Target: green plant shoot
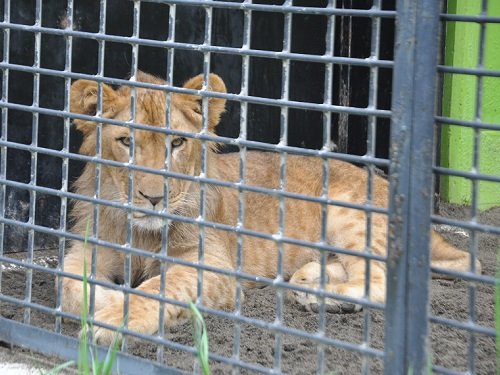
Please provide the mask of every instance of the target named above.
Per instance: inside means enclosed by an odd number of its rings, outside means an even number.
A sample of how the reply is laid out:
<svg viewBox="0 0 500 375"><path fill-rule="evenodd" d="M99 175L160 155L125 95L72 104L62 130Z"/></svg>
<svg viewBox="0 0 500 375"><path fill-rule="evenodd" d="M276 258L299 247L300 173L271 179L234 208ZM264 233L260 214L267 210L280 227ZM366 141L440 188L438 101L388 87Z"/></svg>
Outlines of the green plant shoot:
<svg viewBox="0 0 500 375"><path fill-rule="evenodd" d="M208 340L205 323L203 317L197 307L191 302L189 304L192 314L193 336L200 366L203 375L210 375L211 373L208 362Z"/></svg>

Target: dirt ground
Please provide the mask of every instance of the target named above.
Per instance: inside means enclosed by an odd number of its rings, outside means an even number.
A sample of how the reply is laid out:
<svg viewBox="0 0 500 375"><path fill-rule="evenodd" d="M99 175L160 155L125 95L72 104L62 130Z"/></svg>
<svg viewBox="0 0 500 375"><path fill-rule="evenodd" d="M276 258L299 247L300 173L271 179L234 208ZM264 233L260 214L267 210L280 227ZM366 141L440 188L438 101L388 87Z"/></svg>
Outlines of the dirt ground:
<svg viewBox="0 0 500 375"><path fill-rule="evenodd" d="M467 371L467 357L470 335L462 330L431 323L431 349L433 363L457 371ZM431 309L434 315L468 322L469 283L462 280L432 280ZM275 340L275 334L249 324L241 324L240 359L248 364L273 368ZM289 335L282 335L282 371L291 374L316 374L318 346L310 340ZM363 339L364 314L328 314L326 336L351 343L361 343ZM272 288L246 291L242 315L271 323L275 321L276 308L276 295ZM235 330L233 321L207 315L206 319L210 351L220 356L231 357ZM355 374L361 372L362 358L358 353L331 347L325 347L326 371L332 374ZM476 345L475 352L476 374L494 374L496 366L495 345L494 338L475 334ZM492 285L477 284L475 309L478 323L487 327L494 327L494 290ZM287 301L284 306L283 320L285 325L313 333L318 330L318 317L315 313L303 311L296 305ZM483 274L494 275L496 254L500 248L500 236L481 234L478 239L479 257L483 265ZM54 307L53 277L45 273L35 272L33 279L32 302ZM21 268L3 272L2 294L24 298L25 273ZM384 331L384 317L381 311L368 311L370 347L383 349ZM191 354L177 350L165 348L165 359L168 364L187 371L193 371L195 360ZM186 322L170 329L167 334L167 338L178 344L192 345L190 322ZM145 358L156 359L156 345L130 340L128 352ZM463 249L467 249L469 240L468 233L455 228L440 227L440 231L453 243ZM441 204L440 213L444 216L469 219L469 209ZM32 310L32 324L50 330L54 328L54 317ZM1 315L10 319L22 320L24 310L5 303L0 306ZM479 222L500 226L500 208L484 212L480 216ZM383 360L376 358L368 358L367 363L373 375L383 373ZM223 363L212 361L211 366L214 374L231 373L231 367ZM79 324L68 322L64 324L64 334L77 335ZM36 254L46 257L52 253L45 252ZM55 266L48 258L47 266ZM23 352L21 348L13 348L15 352Z"/></svg>

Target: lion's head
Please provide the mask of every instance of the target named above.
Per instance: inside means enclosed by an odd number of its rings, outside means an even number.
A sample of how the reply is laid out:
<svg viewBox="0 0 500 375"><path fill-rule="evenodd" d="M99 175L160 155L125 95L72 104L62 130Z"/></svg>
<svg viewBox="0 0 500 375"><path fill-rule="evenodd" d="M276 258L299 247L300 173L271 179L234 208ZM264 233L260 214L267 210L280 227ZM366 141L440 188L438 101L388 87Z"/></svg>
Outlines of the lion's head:
<svg viewBox="0 0 500 375"><path fill-rule="evenodd" d="M133 161L135 165L161 170L166 168L166 142L171 141L170 171L198 176L201 166L201 142L195 139L173 135L166 136L153 130L136 129L133 134L134 154ZM199 133L202 129L202 110L201 97L193 95L175 93L171 95L170 127L175 130L193 133ZM165 127L166 119L166 93L160 90L137 88L135 92L135 123L156 127ZM163 208L164 177L157 174L135 171L133 175L133 204L138 207L159 210ZM128 127L103 123L102 128L102 158L125 163L129 161L131 142L131 131ZM124 86L116 90L107 85L102 84L102 117L126 122L133 121L131 115L131 87ZM128 200L129 168L104 165L101 174L101 198L126 204ZM98 87L97 82L86 80L78 80L71 86L71 112L88 115L96 115ZM192 182L180 179L169 178L169 212L179 210L184 205L192 186ZM84 137L79 153L93 156L96 154L97 122L74 119L75 127L82 132ZM225 107L225 99L211 98L208 101L208 131L213 132L219 121ZM134 211L134 226L147 230L158 230L162 225L162 220L158 217ZM78 181L80 190L87 190L93 195L92 172L95 176L95 166L89 163L86 171L90 174L82 181ZM210 73L208 87L209 91L226 92L225 84L219 76ZM142 72L137 72L137 81L161 85L166 84L162 80ZM199 90L203 87L203 75L198 75L185 83L184 88Z"/></svg>

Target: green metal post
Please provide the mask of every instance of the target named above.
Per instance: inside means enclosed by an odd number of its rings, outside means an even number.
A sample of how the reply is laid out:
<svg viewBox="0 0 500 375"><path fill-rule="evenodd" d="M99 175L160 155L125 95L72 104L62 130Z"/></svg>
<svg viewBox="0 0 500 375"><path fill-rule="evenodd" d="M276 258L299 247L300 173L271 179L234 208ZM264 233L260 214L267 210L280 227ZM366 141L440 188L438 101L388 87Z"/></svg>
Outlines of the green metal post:
<svg viewBox="0 0 500 375"><path fill-rule="evenodd" d="M482 78L483 101L481 121L499 124L499 130L480 130L479 173L500 176L500 77L486 77ZM479 43L480 24L471 22L447 22L446 29L445 64L449 66L468 68L477 68L480 44ZM444 77L443 106L443 116L464 120L475 120L475 106L478 89L478 77L471 75L446 73ZM472 165L474 130L470 128L445 124L442 129L441 140L441 166L463 171L471 171ZM471 204L471 181L460 177L442 176L441 181L441 197L447 201L457 204ZM486 24L486 33L484 47L484 68L499 71L500 67L500 23ZM495 182L483 182L479 182L479 198L478 207L482 210L495 206L500 206L500 184ZM478 15L481 11L481 0L448 0L448 14ZM488 1L488 16L500 16L500 1Z"/></svg>

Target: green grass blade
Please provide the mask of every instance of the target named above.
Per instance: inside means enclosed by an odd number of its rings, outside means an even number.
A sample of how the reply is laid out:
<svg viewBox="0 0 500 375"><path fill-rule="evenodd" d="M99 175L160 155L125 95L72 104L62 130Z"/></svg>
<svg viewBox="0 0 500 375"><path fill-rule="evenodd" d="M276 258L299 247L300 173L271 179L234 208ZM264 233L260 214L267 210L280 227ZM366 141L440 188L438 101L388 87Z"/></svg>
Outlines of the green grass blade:
<svg viewBox="0 0 500 375"><path fill-rule="evenodd" d="M88 374L89 372L88 358L87 347L87 337L86 333L81 335L78 353L78 373L81 374Z"/></svg>
<svg viewBox="0 0 500 375"><path fill-rule="evenodd" d="M201 370L203 375L210 375L211 373L208 362L208 338L206 330L206 326L203 317L197 307L191 302L189 304L192 313L193 333L193 338L195 342L195 346L197 350L198 358Z"/></svg>
<svg viewBox="0 0 500 375"><path fill-rule="evenodd" d="M85 236L83 249L84 255L82 283L83 283L83 300L81 316L81 324L82 332L79 345L78 364L78 374L89 374L89 369L88 346L87 347L88 339L88 334L87 334L89 326L88 323L88 280L86 262L86 253L87 243L89 232L90 220L87 220Z"/></svg>
<svg viewBox="0 0 500 375"><path fill-rule="evenodd" d="M127 318L125 317L124 321L119 329L115 332L112 345L108 349L106 357L103 363L102 375L108 375L112 373L112 367L116 360L117 355L120 342L119 338L120 332L124 329Z"/></svg>
<svg viewBox="0 0 500 375"><path fill-rule="evenodd" d="M84 300L82 309L81 324L81 334L78 353L78 374L89 374L88 347L88 321L87 286L87 282L85 260L84 261L83 291L83 296Z"/></svg>
<svg viewBox="0 0 500 375"><path fill-rule="evenodd" d="M90 355L92 366L92 373L93 375L97 375L101 374L101 369L102 365L99 360L98 357L97 350L94 348L96 347L91 347L90 350Z"/></svg>
<svg viewBox="0 0 500 375"><path fill-rule="evenodd" d="M83 299L81 315L81 335L79 343L77 365L79 375L90 375L90 362L93 375L110 375L117 356L120 341L119 336L125 325L126 317L121 327L115 333L114 339L112 344L109 348L104 361L100 361L95 343L89 344L88 330L92 331L92 325L88 320L88 279L86 261L86 251L88 239L90 220L87 221L83 250L84 255L82 282L83 286ZM55 375L67 367L75 364L75 361L69 361L52 369L43 375Z"/></svg>

